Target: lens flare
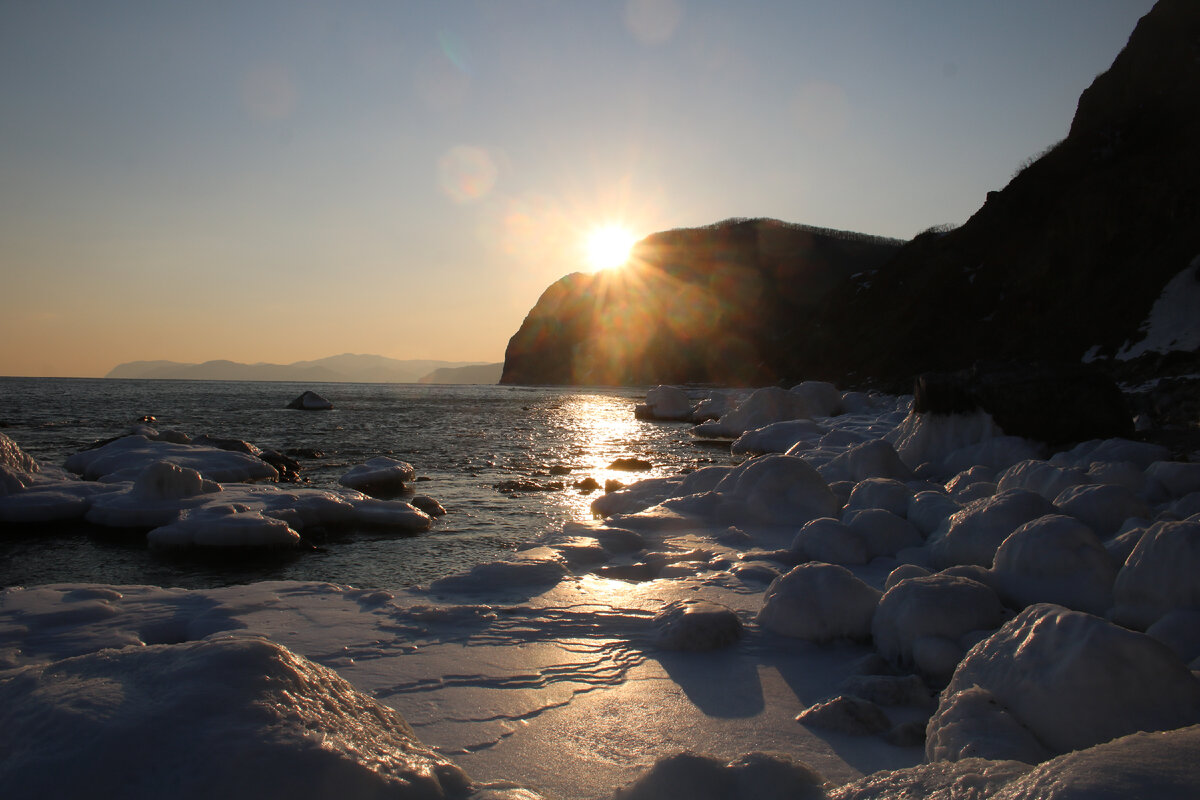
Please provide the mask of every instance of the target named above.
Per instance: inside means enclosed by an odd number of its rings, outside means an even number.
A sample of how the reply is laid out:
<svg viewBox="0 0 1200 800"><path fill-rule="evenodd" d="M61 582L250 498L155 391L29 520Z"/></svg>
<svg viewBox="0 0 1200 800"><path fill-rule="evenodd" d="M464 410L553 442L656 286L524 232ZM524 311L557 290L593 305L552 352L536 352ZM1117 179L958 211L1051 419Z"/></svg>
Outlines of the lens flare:
<svg viewBox="0 0 1200 800"><path fill-rule="evenodd" d="M587 263L593 272L620 267L627 262L636 239L635 235L625 228L618 225L607 225L592 230L587 236L584 246Z"/></svg>

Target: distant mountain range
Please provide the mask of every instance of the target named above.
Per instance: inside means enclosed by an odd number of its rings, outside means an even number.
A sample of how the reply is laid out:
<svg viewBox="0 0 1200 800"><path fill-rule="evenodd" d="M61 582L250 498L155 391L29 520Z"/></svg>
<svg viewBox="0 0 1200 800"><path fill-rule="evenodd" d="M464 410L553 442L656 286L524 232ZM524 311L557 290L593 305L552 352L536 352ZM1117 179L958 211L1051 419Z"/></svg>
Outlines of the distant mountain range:
<svg viewBox="0 0 1200 800"><path fill-rule="evenodd" d="M421 378L418 382L428 384L498 384L504 367L503 362L474 365L459 367L445 367L437 369Z"/></svg>
<svg viewBox="0 0 1200 800"><path fill-rule="evenodd" d="M489 365L484 362L455 362L436 360L398 360L376 355L343 354L310 361L301 361L285 365L268 363L245 364L226 360L215 360L197 364L168 361L137 361L120 364L107 373L106 378L247 381L407 383L466 383L497 382L499 375L499 365ZM454 371L493 366L497 376L490 381L477 380L477 374Z"/></svg>

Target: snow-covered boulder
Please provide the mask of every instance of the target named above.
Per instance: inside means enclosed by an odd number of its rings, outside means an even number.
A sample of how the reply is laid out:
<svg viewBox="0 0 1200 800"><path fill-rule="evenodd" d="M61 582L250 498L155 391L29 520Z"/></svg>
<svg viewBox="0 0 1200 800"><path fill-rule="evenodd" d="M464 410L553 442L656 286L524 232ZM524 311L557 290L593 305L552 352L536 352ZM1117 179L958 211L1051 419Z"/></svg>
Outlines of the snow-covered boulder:
<svg viewBox="0 0 1200 800"><path fill-rule="evenodd" d="M932 536L930 548L934 564L942 568L960 564L974 564L989 568L992 564L996 549L1018 526L1055 511L1053 505L1039 494L1028 490L1012 489L971 503L951 516Z"/></svg>
<svg viewBox="0 0 1200 800"><path fill-rule="evenodd" d="M872 478L887 478L902 481L909 481L915 477L912 471L900 458L890 443L880 438L852 446L819 468L822 475L830 482L846 480L858 482Z"/></svg>
<svg viewBox="0 0 1200 800"><path fill-rule="evenodd" d="M525 592L531 589L540 590L557 583L568 573L559 553L545 546L519 552L509 560L478 564L466 572L440 578L432 582L429 587L432 592L440 594L459 594Z"/></svg>
<svg viewBox="0 0 1200 800"><path fill-rule="evenodd" d="M1089 527L1103 540L1115 534L1128 518L1146 518L1152 516L1151 508L1127 487L1111 484L1094 484L1068 487L1055 498L1054 505L1063 513L1078 519Z"/></svg>
<svg viewBox="0 0 1200 800"><path fill-rule="evenodd" d="M1195 671L1199 665L1195 663L1200 657L1200 608L1179 608L1166 613L1146 630L1146 634L1166 645Z"/></svg>
<svg viewBox="0 0 1200 800"><path fill-rule="evenodd" d="M911 413L885 438L894 445L901 459L905 464L914 469L925 463L940 464L948 455L963 448L1004 434L990 415L983 411L955 414Z"/></svg>
<svg viewBox="0 0 1200 800"><path fill-rule="evenodd" d="M764 596L764 604L757 617L759 625L776 633L817 642L845 639L861 640L870 637L871 621L881 593L855 576L845 567L827 564L804 564L794 568L771 583Z"/></svg>
<svg viewBox="0 0 1200 800"><path fill-rule="evenodd" d="M721 417L718 421L701 423L694 430L697 435L718 438L736 438L748 430L762 427L780 421L814 417L807 400L803 396L778 387L765 387L756 390L733 410Z"/></svg>
<svg viewBox="0 0 1200 800"><path fill-rule="evenodd" d="M669 421L680 421L690 419L693 412L693 403L684 391L678 387L661 385L647 390L645 403L637 405L635 409L635 414L638 418Z"/></svg>
<svg viewBox="0 0 1200 800"><path fill-rule="evenodd" d="M276 480L279 475L276 469L261 459L246 453L230 451L207 446L187 445L161 441L153 441L141 435L131 435L114 440L99 447L77 452L66 459L65 468L87 480L133 480L148 466L157 462L169 462L183 468L194 470L206 479L220 483Z"/></svg>
<svg viewBox="0 0 1200 800"><path fill-rule="evenodd" d="M146 537L150 547L158 549L213 548L246 549L274 549L294 547L300 543L300 535L282 520L265 516L260 511L252 511L242 505L211 505L183 513L176 522L151 530Z"/></svg>
<svg viewBox="0 0 1200 800"><path fill-rule="evenodd" d="M841 503L818 472L801 458L779 454L771 454L754 459L736 468L723 478L716 488L728 507L734 506L750 520L764 525L799 526L812 519L827 516L836 516L840 510Z"/></svg>
<svg viewBox="0 0 1200 800"><path fill-rule="evenodd" d="M630 784L616 790L612 800L742 800L825 800L824 778L805 764L794 762L781 755L757 753L743 755L729 762L709 756L683 752L658 759L650 769Z"/></svg>
<svg viewBox="0 0 1200 800"><path fill-rule="evenodd" d="M1036 492L1051 502L1066 488L1089 483L1085 470L1075 467L1060 467L1039 459L1027 459L1012 465L1001 473L997 482L999 491L1014 489L1026 489Z"/></svg>
<svg viewBox="0 0 1200 800"><path fill-rule="evenodd" d="M900 517L907 516L908 506L914 494L906 483L890 478L870 478L856 483L849 497L847 504L847 510L874 508L886 510Z"/></svg>
<svg viewBox="0 0 1200 800"><path fill-rule="evenodd" d="M828 417L842 414L845 410L842 394L832 383L809 380L792 387L790 392L802 398L808 412L808 416L817 417Z"/></svg>
<svg viewBox="0 0 1200 800"><path fill-rule="evenodd" d="M921 565L908 563L899 565L889 572L884 584L884 590L885 592L901 581L909 578L930 576L932 572Z"/></svg>
<svg viewBox="0 0 1200 800"><path fill-rule="evenodd" d="M859 565L867 563L870 559L867 546L862 537L843 523L830 517L822 517L806 523L796 535L791 545L790 550L799 562L809 561L845 565Z"/></svg>
<svg viewBox="0 0 1200 800"><path fill-rule="evenodd" d="M631 514L654 506L674 495L685 479L678 476L641 480L625 488L606 493L591 502L590 509L593 514L602 517L608 517L621 514Z"/></svg>
<svg viewBox="0 0 1200 800"><path fill-rule="evenodd" d="M1074 518L1062 515L1047 515L1024 524L1005 539L996 552L991 584L1008 604L1018 608L1042 602L1056 603L1076 610L1102 615L1111 607L1117 566L1092 530Z"/></svg>
<svg viewBox="0 0 1200 800"><path fill-rule="evenodd" d="M933 533L952 515L962 509L962 504L947 495L943 492L928 490L913 495L907 505L905 516L925 537Z"/></svg>
<svg viewBox="0 0 1200 800"><path fill-rule="evenodd" d="M315 392L308 390L287 404L286 408L297 410L331 410L334 408L333 403Z"/></svg>
<svg viewBox="0 0 1200 800"><path fill-rule="evenodd" d="M690 418L692 422L699 423L718 420L733 410L737 405L737 398L730 392L717 392L697 403Z"/></svg>
<svg viewBox="0 0 1200 800"><path fill-rule="evenodd" d="M1200 463L1186 462L1158 461L1153 463L1146 469L1145 474L1154 479L1166 490L1171 497L1179 498L1194 492L1200 492Z"/></svg>
<svg viewBox="0 0 1200 800"><path fill-rule="evenodd" d="M1025 762L969 758L959 761L939 761L896 770L881 770L830 791L831 800L990 800L996 793L1031 770L1031 766Z"/></svg>
<svg viewBox="0 0 1200 800"><path fill-rule="evenodd" d="M407 484L415 479L415 469L410 463L384 456L369 459L363 464L354 467L338 479L340 484L375 497L384 497L393 496L404 491Z"/></svg>
<svg viewBox="0 0 1200 800"><path fill-rule="evenodd" d="M846 525L863 540L866 548L868 559L886 555L891 556L906 548L922 546L924 540L920 533L911 523L887 510L876 508L870 508L844 513L843 518Z"/></svg>
<svg viewBox="0 0 1200 800"><path fill-rule="evenodd" d="M198 471L161 460L146 466L128 488L95 496L86 515L88 521L101 526L122 528L135 527L151 528L166 525L176 520L182 511L203 506L222 491L220 485L203 477Z"/></svg>
<svg viewBox="0 0 1200 800"><path fill-rule="evenodd" d="M995 436L978 443L968 445L950 452L935 464L934 473L939 476L951 476L975 466L984 466L991 470L999 472L1025 460L1035 459L1042 453L1039 446L1023 438L1008 436Z"/></svg>
<svg viewBox="0 0 1200 800"><path fill-rule="evenodd" d="M935 573L927 577L914 577L898 582L883 595L871 625L875 647L884 658L898 667L915 670L935 680L946 680L973 641L973 632L995 629L1004 622L1005 612L1000 600L990 587L971 579Z"/></svg>
<svg viewBox="0 0 1200 800"><path fill-rule="evenodd" d="M699 599L690 599L671 602L655 615L652 622L655 643L664 649L686 651L705 651L723 648L735 642L742 636L743 626L736 613L722 604Z"/></svg>
<svg viewBox="0 0 1200 800"><path fill-rule="evenodd" d="M826 432L825 428L810 419L788 420L749 430L736 439L731 446L730 450L733 455L755 455L767 453L784 453L801 443L816 444Z"/></svg>
<svg viewBox="0 0 1200 800"><path fill-rule="evenodd" d="M953 728L942 726L943 712L953 707L960 693L982 689L1053 754L1086 748L1132 732L1168 730L1200 722L1200 683L1170 649L1148 636L1122 628L1095 616L1049 604L1037 604L1026 609L989 638L976 645L957 668L929 724L926 753L930 760L968 751L969 741L957 737Z"/></svg>
<svg viewBox="0 0 1200 800"><path fill-rule="evenodd" d="M927 760L934 762L981 758L997 761L1017 761L1035 765L1054 755L989 691L979 686L970 686L943 699L927 726L926 751Z"/></svg>
<svg viewBox="0 0 1200 800"><path fill-rule="evenodd" d="M1115 606L1111 617L1118 623L1144 631L1166 613L1179 608L1200 608L1200 520L1159 521L1145 531L1117 575L1114 588Z"/></svg>
<svg viewBox="0 0 1200 800"><path fill-rule="evenodd" d="M0 795L7 797L110 797L243 798L276 796L306 800L336 796L444 797L466 795L471 783L460 769L419 742L404 719L327 669L267 640L245 637L114 649L26 667L0 680L0 749L6 756L0 776Z"/></svg>
<svg viewBox="0 0 1200 800"><path fill-rule="evenodd" d="M97 497L114 493L123 487L119 484L102 484L80 481L50 481L34 483L22 489L0 497L0 522L21 523L35 523L83 519Z"/></svg>
<svg viewBox="0 0 1200 800"><path fill-rule="evenodd" d="M1164 446L1146 442L1139 442L1121 438L1103 439L1096 439L1085 441L1068 451L1059 452L1050 458L1050 463L1057 466L1087 468L1094 462L1129 462L1144 470L1154 462L1169 460L1170 450Z"/></svg>

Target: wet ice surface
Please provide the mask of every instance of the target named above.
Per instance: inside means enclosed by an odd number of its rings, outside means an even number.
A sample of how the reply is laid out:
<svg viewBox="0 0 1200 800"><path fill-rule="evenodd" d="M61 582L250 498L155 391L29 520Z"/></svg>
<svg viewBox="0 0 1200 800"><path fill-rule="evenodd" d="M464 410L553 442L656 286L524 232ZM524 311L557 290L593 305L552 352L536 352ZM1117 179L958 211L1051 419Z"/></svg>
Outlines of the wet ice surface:
<svg viewBox="0 0 1200 800"><path fill-rule="evenodd" d="M433 758L447 758L477 782L450 795L530 797L478 782L511 780L548 798L600 798L628 784L621 796L641 800L686 777L699 799L779 796L785 787L844 798L893 797L905 791L951 798L1019 797L1029 792L1108 784L1167 798L1195 796L1200 767L1181 755L1194 747L1200 718L1200 638L1193 633L1200 606L1200 530L1193 465L1166 461L1166 453L1138 442L1091 442L1055 456L1036 443L1004 437L987 419L905 417L906 398L854 398L855 412L816 419L821 438L773 442L790 452L646 481L595 502L604 519L567 522L511 557L462 569L419 588L385 591L311 582L266 582L191 591L129 586L67 585L5 590L0 598L0 680L10 686L63 672L53 662L110 648L141 649L195 642L201 653L227 639L261 636L334 671L359 691L401 713ZM804 764L829 783L818 788L807 771L749 753L767 751ZM370 750L375 734L364 730L338 763ZM756 420L746 413L723 422L729 437ZM61 704L61 684L52 681L34 695ZM762 416L770 426L781 404L775 397ZM0 725L0 737L20 735L20 727ZM87 703L116 702L101 689ZM187 724L204 725L203 702ZM702 759L674 758L681 750L708 754ZM410 759L394 769L433 769Z"/></svg>

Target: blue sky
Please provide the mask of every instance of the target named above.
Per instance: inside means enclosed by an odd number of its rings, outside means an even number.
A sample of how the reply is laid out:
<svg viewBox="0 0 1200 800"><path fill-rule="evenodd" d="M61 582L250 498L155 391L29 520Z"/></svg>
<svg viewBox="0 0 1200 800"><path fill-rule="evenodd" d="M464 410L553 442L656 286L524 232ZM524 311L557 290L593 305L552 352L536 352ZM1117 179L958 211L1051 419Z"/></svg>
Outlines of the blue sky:
<svg viewBox="0 0 1200 800"><path fill-rule="evenodd" d="M346 352L454 360L501 360L507 340L547 284L584 266L581 242L596 225L618 222L639 235L736 216L762 216L904 238L934 224L962 222L1029 157L1065 136L1080 92L1109 65L1151 3L1143 0L770 2L495 0L475 2L76 2L5 0L0 15L0 375L100 375L122 361L150 359L290 362Z"/></svg>

